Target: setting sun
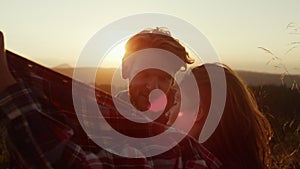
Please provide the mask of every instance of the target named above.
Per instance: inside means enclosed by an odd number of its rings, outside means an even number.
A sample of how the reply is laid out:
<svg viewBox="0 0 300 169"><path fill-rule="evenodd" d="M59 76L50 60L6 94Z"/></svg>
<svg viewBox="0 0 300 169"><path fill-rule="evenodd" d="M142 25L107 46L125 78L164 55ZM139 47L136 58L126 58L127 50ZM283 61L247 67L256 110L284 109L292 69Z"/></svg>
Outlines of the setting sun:
<svg viewBox="0 0 300 169"><path fill-rule="evenodd" d="M100 62L98 67L111 67L116 68L120 66L122 62L122 58L125 52L125 44L128 39L123 39L123 40L117 43L113 46L110 49L105 55L104 59L102 63L101 64Z"/></svg>

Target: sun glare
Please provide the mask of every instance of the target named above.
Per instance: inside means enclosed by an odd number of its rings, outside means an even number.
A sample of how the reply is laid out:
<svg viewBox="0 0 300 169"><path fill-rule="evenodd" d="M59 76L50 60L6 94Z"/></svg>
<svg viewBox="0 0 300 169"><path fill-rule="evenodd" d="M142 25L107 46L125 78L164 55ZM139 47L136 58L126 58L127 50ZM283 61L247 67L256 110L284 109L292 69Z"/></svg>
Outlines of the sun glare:
<svg viewBox="0 0 300 169"><path fill-rule="evenodd" d="M100 65L99 66L99 67L112 68L116 68L120 66L122 62L122 58L125 52L125 45L129 37L118 42L110 48L108 52L106 54L104 59ZM193 66L194 64L198 65L202 63L202 61L200 57L198 55L192 48L185 44L183 44L186 48L187 51L192 58L195 59L195 63L192 65L187 65L189 66Z"/></svg>
<svg viewBox="0 0 300 169"><path fill-rule="evenodd" d="M99 67L114 68L116 68L120 66L122 62L122 58L125 52L125 47L126 41L129 39L123 39L115 44L115 45L111 47L109 51L107 52L103 61Z"/></svg>

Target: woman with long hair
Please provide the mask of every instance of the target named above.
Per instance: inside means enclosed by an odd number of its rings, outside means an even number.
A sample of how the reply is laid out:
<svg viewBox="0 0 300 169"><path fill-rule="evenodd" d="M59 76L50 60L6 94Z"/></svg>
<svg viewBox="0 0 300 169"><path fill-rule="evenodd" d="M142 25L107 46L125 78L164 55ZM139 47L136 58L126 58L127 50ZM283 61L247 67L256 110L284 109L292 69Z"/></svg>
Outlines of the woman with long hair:
<svg viewBox="0 0 300 169"><path fill-rule="evenodd" d="M211 103L211 95L212 91L210 77L213 73L208 74L207 68L223 69L225 74L226 84L226 100L223 114L217 127L213 134L203 143L205 147L215 155L223 163L224 168L237 169L262 169L269 168L271 160L270 159L270 151L269 142L272 135L272 131L269 122L260 110L251 92L245 84L234 71L224 64L206 64L193 68L192 72L196 79L199 90L200 100L199 112L195 123L189 134L198 139L209 111Z"/></svg>

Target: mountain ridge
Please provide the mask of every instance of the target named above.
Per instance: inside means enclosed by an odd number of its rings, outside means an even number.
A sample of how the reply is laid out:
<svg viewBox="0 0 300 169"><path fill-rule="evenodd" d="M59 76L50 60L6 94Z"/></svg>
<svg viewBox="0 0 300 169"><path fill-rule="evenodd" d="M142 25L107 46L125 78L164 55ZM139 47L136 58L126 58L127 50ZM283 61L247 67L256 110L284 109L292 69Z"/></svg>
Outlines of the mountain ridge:
<svg viewBox="0 0 300 169"><path fill-rule="evenodd" d="M234 70L245 82L246 84L250 86L271 85L277 85L275 86L285 85L290 87L295 83L300 84L300 75L291 75L282 73L282 74L259 72L258 72L243 70ZM78 79L86 83L92 83L88 80L95 78L92 76L96 74L96 85L107 85L111 84L112 80L112 76L114 75L116 69L114 68L102 68L96 69L98 68L84 67L79 67L81 68L76 68L76 73L79 72L82 78L83 79ZM73 74L74 68L70 67L65 67L67 65L64 65L64 67L54 67L52 69L57 72L72 78ZM118 73L116 78L114 79L122 79L120 73ZM120 83L126 83L126 80L120 81L116 80Z"/></svg>

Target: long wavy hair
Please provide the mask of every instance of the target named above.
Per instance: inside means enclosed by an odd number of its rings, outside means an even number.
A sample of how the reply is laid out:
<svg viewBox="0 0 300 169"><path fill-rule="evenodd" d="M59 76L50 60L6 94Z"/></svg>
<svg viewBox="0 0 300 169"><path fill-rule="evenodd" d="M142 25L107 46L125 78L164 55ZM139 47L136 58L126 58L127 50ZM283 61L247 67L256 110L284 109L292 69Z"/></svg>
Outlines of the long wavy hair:
<svg viewBox="0 0 300 169"><path fill-rule="evenodd" d="M203 143L210 151L221 160L225 168L236 169L262 169L269 168L271 160L270 157L270 150L269 143L272 136L272 132L270 124L264 115L259 109L257 104L250 90L234 71L224 64L214 64L206 64L193 68L192 72L196 79L199 89L201 103L200 104L199 113L201 116L199 126L195 125L192 130L197 130L196 138L198 138L210 108L211 102L211 85L208 73L206 67L216 67L224 70L226 80L227 90L226 101L224 111L220 121L215 131L207 141Z"/></svg>

